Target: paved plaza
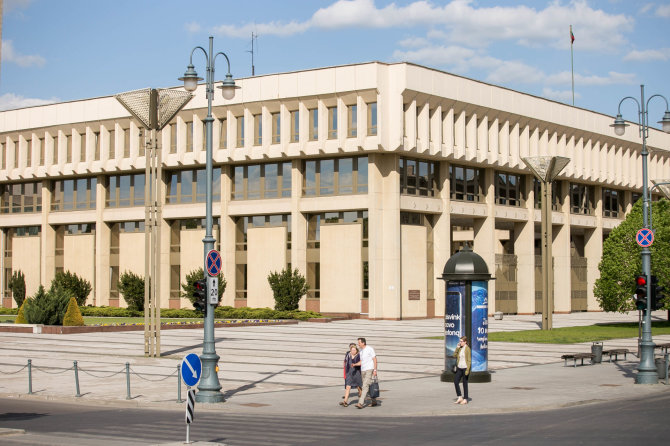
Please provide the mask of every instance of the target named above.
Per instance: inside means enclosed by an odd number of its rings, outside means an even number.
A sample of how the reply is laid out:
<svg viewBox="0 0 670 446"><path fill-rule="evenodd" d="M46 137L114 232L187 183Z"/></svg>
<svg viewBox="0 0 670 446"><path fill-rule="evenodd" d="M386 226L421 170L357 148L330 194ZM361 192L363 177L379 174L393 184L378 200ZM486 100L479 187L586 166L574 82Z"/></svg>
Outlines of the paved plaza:
<svg viewBox="0 0 670 446"><path fill-rule="evenodd" d="M492 372L492 383L470 385L471 405L453 406L454 384L439 382L444 363L443 341L425 338L443 335L442 319L399 321L372 321L360 319L323 323L303 322L292 325L217 328L215 332L217 354L221 355L219 376L227 402L216 405L201 404L198 409L234 412L338 415L357 410L338 406L343 391L342 360L349 343L362 335L377 352L382 393L381 406L360 411L371 416L432 415L544 409L616 399L637 397L670 389L664 385L634 385L634 376L637 358L632 354L624 361L579 367L564 367L560 355L571 352L590 352L591 343L569 345L490 342L489 348L489 368ZM201 353L202 330L162 330L162 357L158 359L143 357L143 332L130 332L60 335L0 333L0 396L53 399L91 404L175 408L184 407L176 402L178 393L177 366L187 353ZM637 320L637 314L577 313L554 315L554 327ZM490 332L538 329L541 315L529 316L505 316L503 320L488 319ZM605 348L627 348L635 354L637 347L637 338L605 342ZM77 360L81 397L77 398L72 365ZM28 375L24 365L32 359L32 396L28 395ZM131 399L127 400L125 362L130 364ZM656 312L653 319L666 319L667 312ZM670 342L669 335L653 338L657 342ZM185 399L185 387L181 384L181 396Z"/></svg>

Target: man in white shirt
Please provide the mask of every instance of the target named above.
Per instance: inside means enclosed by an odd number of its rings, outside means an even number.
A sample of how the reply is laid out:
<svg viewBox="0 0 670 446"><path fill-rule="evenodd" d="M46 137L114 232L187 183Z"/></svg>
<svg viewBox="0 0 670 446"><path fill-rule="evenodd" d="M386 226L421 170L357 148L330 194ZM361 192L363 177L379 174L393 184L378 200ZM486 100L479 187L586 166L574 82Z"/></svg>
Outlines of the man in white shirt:
<svg viewBox="0 0 670 446"><path fill-rule="evenodd" d="M365 408L365 399L368 393L373 377L377 376L377 360L375 352L373 348L369 346L367 346L365 338L358 338L358 344L360 351L360 362L353 365L358 366L360 364L362 376L362 391L357 405L355 406L359 409ZM376 406L377 402L375 398L371 398L371 406Z"/></svg>

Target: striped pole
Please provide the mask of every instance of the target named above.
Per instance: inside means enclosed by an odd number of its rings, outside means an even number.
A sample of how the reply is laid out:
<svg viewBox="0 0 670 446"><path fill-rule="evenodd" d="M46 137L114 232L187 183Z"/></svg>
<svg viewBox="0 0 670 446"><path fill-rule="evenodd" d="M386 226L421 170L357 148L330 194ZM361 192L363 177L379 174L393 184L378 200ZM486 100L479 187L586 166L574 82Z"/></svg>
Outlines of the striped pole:
<svg viewBox="0 0 670 446"><path fill-rule="evenodd" d="M186 436L186 444L190 444L190 425L193 421L194 417L195 395L195 391L196 390L189 388L187 392L187 400L186 413L185 420L187 425Z"/></svg>

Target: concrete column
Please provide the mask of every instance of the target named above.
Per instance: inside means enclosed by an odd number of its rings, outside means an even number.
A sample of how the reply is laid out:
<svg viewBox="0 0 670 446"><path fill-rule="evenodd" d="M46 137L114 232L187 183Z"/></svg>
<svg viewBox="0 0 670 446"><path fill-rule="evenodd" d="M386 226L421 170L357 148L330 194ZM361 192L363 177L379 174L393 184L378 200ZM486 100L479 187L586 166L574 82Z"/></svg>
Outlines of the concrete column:
<svg viewBox="0 0 670 446"><path fill-rule="evenodd" d="M493 277L495 273L495 255L496 247L495 224L495 171L489 168L485 170L484 177L485 179L484 184L485 202L487 206L487 210L486 217L474 219L473 223L474 235L474 244L473 251L479 255L486 261L489 272ZM496 311L495 306L495 280L488 281L489 308L488 309L490 315Z"/></svg>
<svg viewBox="0 0 670 446"><path fill-rule="evenodd" d="M601 311L600 306L595 297L593 291L595 281L599 278L600 274L598 266L603 254L603 224L602 213L603 209L602 194L602 187L598 186L595 189L596 203L595 208L596 224L596 228L585 231L584 240L584 254L587 260L587 311Z"/></svg>
<svg viewBox="0 0 670 446"><path fill-rule="evenodd" d="M535 248L534 244L535 236L534 207L534 192L532 176L526 176L525 186L526 208L528 215L527 220L523 222L518 222L514 224L514 252L517 257L517 314L535 314Z"/></svg>
<svg viewBox="0 0 670 446"><path fill-rule="evenodd" d="M434 276L433 281L435 312L435 316L444 316L445 308L445 282L440 279L444 266L450 257L451 249L451 230L450 207L450 190L449 163L445 161L439 163L440 176L439 179L440 197L442 204L442 213L434 216L435 220L433 230L433 254Z"/></svg>
<svg viewBox="0 0 670 446"><path fill-rule="evenodd" d="M562 201L563 205L560 212L563 214L563 224L558 225L554 224L552 227L553 238L552 239L552 253L554 261L554 313L569 313L571 310L571 259L570 216L569 188L564 187L562 191Z"/></svg>
<svg viewBox="0 0 670 446"><path fill-rule="evenodd" d="M56 232L52 226L48 223L48 218L50 211L52 200L52 195L48 181L42 181L42 200L41 223L41 242L40 281L47 289L55 275L55 258Z"/></svg>
<svg viewBox="0 0 670 446"><path fill-rule="evenodd" d="M307 218L300 210L300 201L302 193L303 175L301 169L301 160L295 159L292 164L291 195L291 246L290 261L293 269L297 268L304 277L307 277L307 261L306 257L307 247ZM306 296L300 300L299 309L306 310Z"/></svg>
<svg viewBox="0 0 670 446"><path fill-rule="evenodd" d="M233 179L233 171L234 167L231 165L225 165L221 167L221 207L220 224L221 232L220 236L221 242L221 251L223 264L222 269L227 284L221 301L221 305L234 307L236 284L236 232L235 222L233 218L229 216L229 206L232 195Z"/></svg>
<svg viewBox="0 0 670 446"><path fill-rule="evenodd" d="M105 176L98 176L96 184L96 209L95 232L95 280L93 294L93 306L109 305L110 278L110 229L103 219L103 214L106 203Z"/></svg>
<svg viewBox="0 0 670 446"><path fill-rule="evenodd" d="M399 214L400 210L399 177L397 168L398 156L394 154L381 154L377 153L369 155L369 177L368 182L369 196L369 319L399 319L401 314L400 289L400 221Z"/></svg>

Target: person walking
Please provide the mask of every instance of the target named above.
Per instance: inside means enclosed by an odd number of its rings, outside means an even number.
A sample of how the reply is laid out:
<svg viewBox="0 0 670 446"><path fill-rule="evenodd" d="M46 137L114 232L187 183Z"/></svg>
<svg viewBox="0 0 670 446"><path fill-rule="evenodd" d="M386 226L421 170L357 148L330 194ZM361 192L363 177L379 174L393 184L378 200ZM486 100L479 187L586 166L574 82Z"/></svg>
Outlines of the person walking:
<svg viewBox="0 0 670 446"><path fill-rule="evenodd" d="M352 387L357 387L360 398L362 385L361 366L354 366L354 364L360 362L360 357L358 347L353 342L349 346L350 350L346 354L344 360L345 393L343 400L339 404L345 407L349 406L348 401L350 393Z"/></svg>
<svg viewBox="0 0 670 446"><path fill-rule="evenodd" d="M366 339L362 337L358 339L360 362L353 364L355 366L360 366L362 377L362 391L358 402L355 406L359 409L365 408L365 401L372 379L377 376L377 361L376 354L373 348L366 343ZM376 398L371 398L371 406L375 406L378 404Z"/></svg>
<svg viewBox="0 0 670 446"><path fill-rule="evenodd" d="M471 366L471 350L467 343L467 336L462 336L453 356L456 358L457 363L456 367L457 367L454 379L454 383L457 396L458 397L454 404L468 405L468 382ZM463 395L462 397L459 383L462 378L463 382Z"/></svg>

